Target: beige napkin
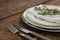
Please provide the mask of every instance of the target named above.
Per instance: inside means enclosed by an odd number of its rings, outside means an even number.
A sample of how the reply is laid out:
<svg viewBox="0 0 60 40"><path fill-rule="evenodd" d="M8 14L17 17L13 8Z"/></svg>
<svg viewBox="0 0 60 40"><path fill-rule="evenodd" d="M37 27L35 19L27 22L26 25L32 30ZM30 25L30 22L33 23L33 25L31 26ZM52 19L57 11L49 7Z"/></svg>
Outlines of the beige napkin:
<svg viewBox="0 0 60 40"><path fill-rule="evenodd" d="M37 18L42 19L46 21L58 23L60 23L60 15L40 15L36 12L37 11L33 9L35 8L31 8L30 10ZM56 8L60 10L60 7L59 6L49 5L44 5L48 8L51 9L52 9ZM38 5L40 6L37 6L42 8L42 6L45 6L43 5Z"/></svg>

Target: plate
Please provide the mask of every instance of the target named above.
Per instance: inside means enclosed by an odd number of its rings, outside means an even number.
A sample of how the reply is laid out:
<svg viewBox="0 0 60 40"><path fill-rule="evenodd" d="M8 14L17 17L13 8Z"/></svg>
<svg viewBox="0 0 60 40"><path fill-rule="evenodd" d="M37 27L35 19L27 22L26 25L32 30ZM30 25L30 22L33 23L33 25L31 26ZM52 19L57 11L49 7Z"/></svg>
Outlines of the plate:
<svg viewBox="0 0 60 40"><path fill-rule="evenodd" d="M60 29L52 29L42 28L35 25L33 25L25 20L23 16L22 19L27 25L28 25L36 29L45 31L54 32L60 32Z"/></svg>
<svg viewBox="0 0 60 40"><path fill-rule="evenodd" d="M33 7L30 8L29 8L22 14L24 15L22 15L27 22L40 28L41 27L42 28L51 29L55 29L53 30L58 29L56 30L60 29L60 24L54 23L52 23L39 19L38 20L30 10L31 9L35 8ZM47 5L46 4L46 6L47 6ZM49 4L49 6L50 6L50 5ZM54 7L54 6L53 5L53 7Z"/></svg>

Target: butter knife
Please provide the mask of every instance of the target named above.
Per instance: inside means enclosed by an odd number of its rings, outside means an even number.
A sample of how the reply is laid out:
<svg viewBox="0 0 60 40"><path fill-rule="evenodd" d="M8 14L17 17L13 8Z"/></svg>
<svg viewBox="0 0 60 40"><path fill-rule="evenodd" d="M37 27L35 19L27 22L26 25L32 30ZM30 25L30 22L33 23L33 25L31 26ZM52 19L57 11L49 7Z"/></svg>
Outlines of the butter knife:
<svg viewBox="0 0 60 40"><path fill-rule="evenodd" d="M43 40L51 40L49 39L48 38L36 33L36 32L31 31L24 28L20 26L14 25L13 23L13 26L19 30L28 34L31 34Z"/></svg>

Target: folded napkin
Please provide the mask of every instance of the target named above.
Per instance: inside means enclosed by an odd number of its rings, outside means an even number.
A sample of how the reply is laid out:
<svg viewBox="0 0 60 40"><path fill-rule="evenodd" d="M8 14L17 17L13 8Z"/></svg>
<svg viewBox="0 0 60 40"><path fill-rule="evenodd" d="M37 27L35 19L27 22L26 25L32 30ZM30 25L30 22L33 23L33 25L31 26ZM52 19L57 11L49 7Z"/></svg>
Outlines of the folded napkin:
<svg viewBox="0 0 60 40"><path fill-rule="evenodd" d="M37 13L34 9L35 8L32 8L28 11L31 11L34 15L35 17L36 15L36 18L42 19L49 22L60 23L60 15L41 15ZM50 8L54 8L53 7L60 9L60 8L59 8L56 6L50 6L52 7L48 6L46 7ZM37 7L42 7L44 5L40 5Z"/></svg>

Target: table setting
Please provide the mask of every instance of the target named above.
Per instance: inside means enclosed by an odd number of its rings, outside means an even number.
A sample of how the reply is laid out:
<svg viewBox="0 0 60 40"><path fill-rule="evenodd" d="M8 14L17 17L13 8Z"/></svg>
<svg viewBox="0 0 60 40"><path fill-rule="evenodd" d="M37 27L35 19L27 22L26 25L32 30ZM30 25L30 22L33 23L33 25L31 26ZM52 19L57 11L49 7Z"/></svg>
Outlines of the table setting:
<svg viewBox="0 0 60 40"><path fill-rule="evenodd" d="M0 11L1 9L0 14L1 12L0 17L0 40L60 40L60 6L59 2L60 4L59 0L24 0L26 1L22 0L4 0L0 1L1 6L0 7Z"/></svg>

